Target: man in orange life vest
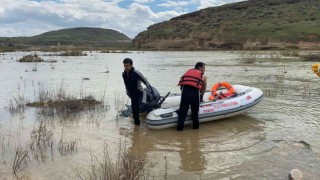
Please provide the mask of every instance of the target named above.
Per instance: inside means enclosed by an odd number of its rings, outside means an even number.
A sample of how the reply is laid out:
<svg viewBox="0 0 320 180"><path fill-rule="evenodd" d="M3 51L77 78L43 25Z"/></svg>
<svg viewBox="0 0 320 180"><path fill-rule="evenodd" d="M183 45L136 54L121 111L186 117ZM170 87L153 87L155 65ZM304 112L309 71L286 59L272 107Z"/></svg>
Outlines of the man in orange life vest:
<svg viewBox="0 0 320 180"><path fill-rule="evenodd" d="M189 105L191 105L191 109L193 124L193 129L198 129L199 127L199 119L198 114L200 102L201 101L206 90L207 80L207 76L203 75L205 70L205 64L202 62L197 62L194 69L189 69L181 78L179 82L182 91L179 112L178 124L177 129L179 131L183 130L185 121L189 107Z"/></svg>
<svg viewBox="0 0 320 180"><path fill-rule="evenodd" d="M139 103L143 101L145 101L146 98L143 92L143 87L141 86L141 82L145 84L148 89L151 93L154 98L154 93L152 88L148 81L145 78L140 72L134 69L132 59L128 58L123 59L124 71L122 75L125 84L126 90L127 95L130 97L131 101L132 112L134 120L135 125L140 125L139 114Z"/></svg>

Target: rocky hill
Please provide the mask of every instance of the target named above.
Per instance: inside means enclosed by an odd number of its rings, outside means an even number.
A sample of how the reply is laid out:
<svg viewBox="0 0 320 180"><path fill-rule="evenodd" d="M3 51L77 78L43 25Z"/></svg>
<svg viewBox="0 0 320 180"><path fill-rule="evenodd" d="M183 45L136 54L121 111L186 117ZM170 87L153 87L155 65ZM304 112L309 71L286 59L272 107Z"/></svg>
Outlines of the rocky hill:
<svg viewBox="0 0 320 180"><path fill-rule="evenodd" d="M0 38L0 42L3 44L9 43L12 45L19 45L46 46L50 46L59 44L62 45L88 46L122 46L126 45L127 46L131 43L131 39L125 35L115 30L98 28L78 27L80 28L73 28L47 32L42 34L30 37L18 37L6 38L4 37Z"/></svg>
<svg viewBox="0 0 320 180"><path fill-rule="evenodd" d="M218 49L262 49L285 48L291 48L320 49L320 0L249 0L246 1L208 8L180 16L171 19L171 20L152 25L145 31L138 34L133 40L133 46L142 49L165 50L171 49L176 50Z"/></svg>

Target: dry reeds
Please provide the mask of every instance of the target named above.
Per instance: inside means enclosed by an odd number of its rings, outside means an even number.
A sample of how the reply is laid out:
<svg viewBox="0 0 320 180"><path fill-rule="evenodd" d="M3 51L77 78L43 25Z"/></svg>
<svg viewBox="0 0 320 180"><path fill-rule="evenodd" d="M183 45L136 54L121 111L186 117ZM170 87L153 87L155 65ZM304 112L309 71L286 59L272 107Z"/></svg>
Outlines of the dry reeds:
<svg viewBox="0 0 320 180"><path fill-rule="evenodd" d="M12 169L14 174L17 175L17 173L21 170L22 170L27 167L29 162L30 162L30 159L28 155L28 151L27 150L23 150L22 147L19 146L16 150L15 153L12 165Z"/></svg>
<svg viewBox="0 0 320 180"><path fill-rule="evenodd" d="M100 53L130 53L126 50L101 50Z"/></svg>
<svg viewBox="0 0 320 180"><path fill-rule="evenodd" d="M289 49L281 51L281 55L285 57L299 57L299 50L295 49Z"/></svg>
<svg viewBox="0 0 320 180"><path fill-rule="evenodd" d="M306 81L307 82L302 82L302 91L301 89L303 97L306 98L310 96L311 96L310 82Z"/></svg>
<svg viewBox="0 0 320 180"><path fill-rule="evenodd" d="M71 140L68 142L69 141L64 141L63 138L63 131L62 129L61 137L57 147L59 152L62 155L60 156L65 156L72 155L76 150L77 152L77 148L79 140L77 139Z"/></svg>
<svg viewBox="0 0 320 180"><path fill-rule="evenodd" d="M37 63L34 63L33 66L32 71L36 72L38 70L37 67Z"/></svg>
<svg viewBox="0 0 320 180"><path fill-rule="evenodd" d="M41 120L38 127L31 131L31 142L29 143L29 147L31 151L32 151L35 158L35 159L44 161L45 160L47 156L46 155L47 150L49 147L52 153L53 149L53 133L50 129L49 131L46 126L42 120Z"/></svg>
<svg viewBox="0 0 320 180"><path fill-rule="evenodd" d="M310 53L312 54L302 55L299 57L303 59L301 60L312 62L316 62L320 61L320 53Z"/></svg>
<svg viewBox="0 0 320 180"><path fill-rule="evenodd" d="M6 151L5 141L5 137L1 135L0 141L1 147L2 156L3 158L4 154Z"/></svg>
<svg viewBox="0 0 320 180"><path fill-rule="evenodd" d="M265 52L266 54L264 55L264 59L267 60L274 61L278 62L282 60L283 55L277 51L272 51L270 52Z"/></svg>
<svg viewBox="0 0 320 180"><path fill-rule="evenodd" d="M82 52L83 51L72 49L74 50L71 50L65 51L59 54L59 56L87 56L87 54Z"/></svg>
<svg viewBox="0 0 320 180"><path fill-rule="evenodd" d="M44 62L51 63L57 63L57 60L53 59L51 59Z"/></svg>
<svg viewBox="0 0 320 180"><path fill-rule="evenodd" d="M102 93L101 92L101 97L100 102L104 103L105 101L106 92L107 88L107 82L104 87L104 89Z"/></svg>
<svg viewBox="0 0 320 180"><path fill-rule="evenodd" d="M18 62L43 62L44 60L35 53L33 54L24 56L18 60L20 61Z"/></svg>
<svg viewBox="0 0 320 180"><path fill-rule="evenodd" d="M118 111L122 111L125 107L124 105L126 100L126 96L123 95L123 93L115 92L114 94L115 100L114 98L115 109Z"/></svg>
<svg viewBox="0 0 320 180"><path fill-rule="evenodd" d="M240 61L241 61L246 64L251 64L255 63L256 59L257 61L258 55L258 54L254 52L250 52L252 51L248 52L243 52L240 56Z"/></svg>
<svg viewBox="0 0 320 180"><path fill-rule="evenodd" d="M60 85L56 90L52 89L45 88L43 84L39 83L38 84L38 96L34 95L36 96L36 101L39 102L54 101L65 100L74 99L74 96L67 94L67 92L64 86L62 81Z"/></svg>
<svg viewBox="0 0 320 180"><path fill-rule="evenodd" d="M18 112L23 112L25 108L26 103L27 103L29 102L25 99L24 95L22 95L18 94L18 95L12 97L12 99L10 99L9 104L9 110L11 113Z"/></svg>
<svg viewBox="0 0 320 180"><path fill-rule="evenodd" d="M81 111L88 109L94 108L94 106L101 103L101 102L95 100L95 98L91 95L84 96L83 92L81 90L80 95L81 99L77 99L76 96L71 94L72 93L67 93L67 89L63 87L63 81L60 86L60 87L55 90L48 89L44 88L39 82L39 90L37 94L35 91L35 97L36 101L32 103L27 103L27 106L38 107L47 108L51 108L55 109L53 112L53 110L46 114L49 114L54 115L55 112L63 114L64 113L76 112Z"/></svg>
<svg viewBox="0 0 320 180"><path fill-rule="evenodd" d="M113 160L110 156L107 146L107 144L105 144L102 157L100 159L96 156L91 155L91 164L90 169L85 172L77 170L77 174L80 179L87 179L91 180L104 179L119 179L124 180L145 179L149 179L149 175L147 171L146 171L144 167L145 163L144 159L134 157L128 153L124 145L120 143L119 147L119 151L116 160Z"/></svg>
<svg viewBox="0 0 320 180"><path fill-rule="evenodd" d="M51 145L53 142L52 138L53 134L53 132L52 131L47 129L45 124L44 124L42 120L41 119L39 126L33 130L32 129L31 136L31 147L38 146L51 146Z"/></svg>

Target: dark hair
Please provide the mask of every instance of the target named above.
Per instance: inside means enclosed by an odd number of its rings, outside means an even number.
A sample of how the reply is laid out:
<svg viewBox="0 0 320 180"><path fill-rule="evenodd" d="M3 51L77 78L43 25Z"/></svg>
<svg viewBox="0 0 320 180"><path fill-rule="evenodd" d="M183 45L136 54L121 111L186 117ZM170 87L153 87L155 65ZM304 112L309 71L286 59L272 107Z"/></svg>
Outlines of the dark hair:
<svg viewBox="0 0 320 180"><path fill-rule="evenodd" d="M197 62L195 66L195 69L198 69L206 65L204 64L206 63L201 62Z"/></svg>
<svg viewBox="0 0 320 180"><path fill-rule="evenodd" d="M123 60L123 64L128 64L132 65L133 63L132 59L128 58L126 58Z"/></svg>

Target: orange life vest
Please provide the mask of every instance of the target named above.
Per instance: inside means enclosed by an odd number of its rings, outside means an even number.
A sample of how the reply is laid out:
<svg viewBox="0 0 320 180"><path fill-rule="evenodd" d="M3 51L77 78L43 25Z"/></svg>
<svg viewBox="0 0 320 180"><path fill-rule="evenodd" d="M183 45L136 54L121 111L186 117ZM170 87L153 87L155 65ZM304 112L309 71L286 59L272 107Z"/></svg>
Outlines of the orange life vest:
<svg viewBox="0 0 320 180"><path fill-rule="evenodd" d="M203 72L197 69L190 69L181 77L179 82L178 85L182 85L180 86L186 85L194 87L200 90L201 90L204 83L204 82L202 78Z"/></svg>
<svg viewBox="0 0 320 180"><path fill-rule="evenodd" d="M320 77L320 64L313 64L312 67L313 72L316 74L318 74L316 75Z"/></svg>
<svg viewBox="0 0 320 180"><path fill-rule="evenodd" d="M231 84L230 84L227 82L220 82L215 84L214 84L211 89L211 91L212 95L209 98L209 100L215 100L217 97L217 99L221 99L234 96L236 93L234 89ZM217 92L218 88L222 87L222 86L228 89L228 93L224 93L218 94Z"/></svg>

